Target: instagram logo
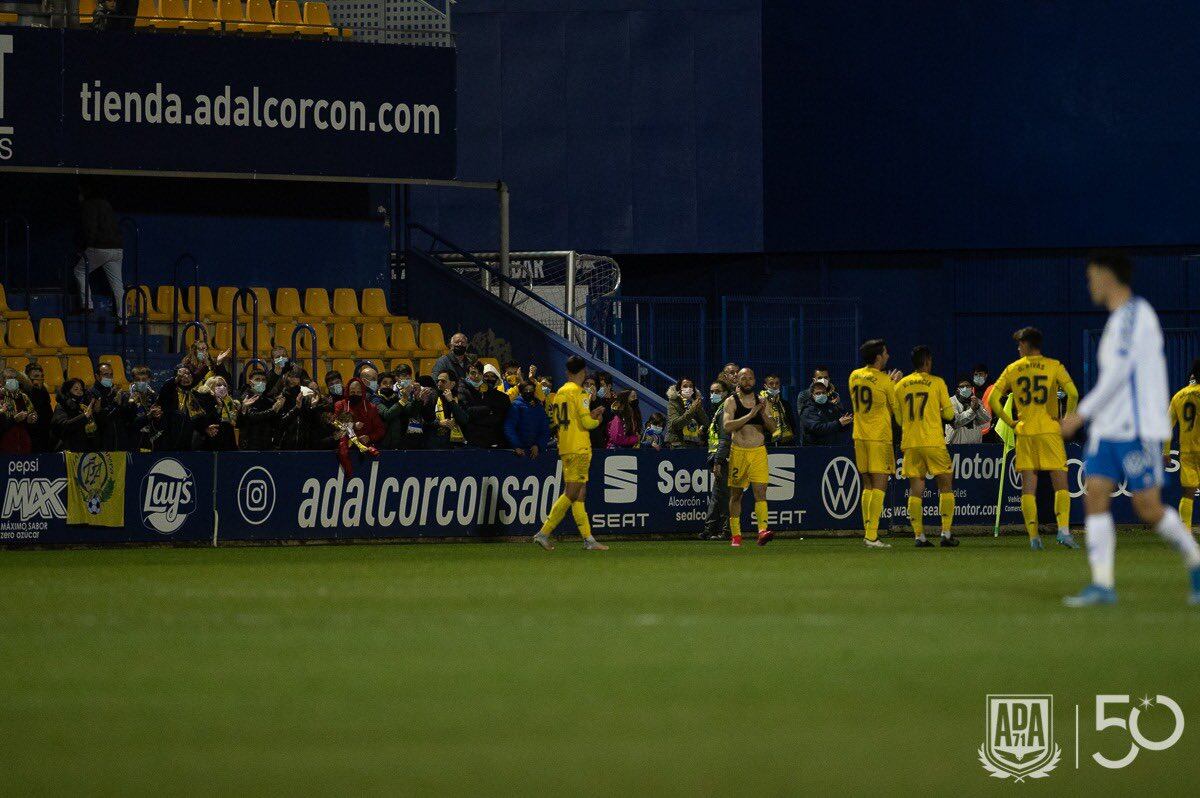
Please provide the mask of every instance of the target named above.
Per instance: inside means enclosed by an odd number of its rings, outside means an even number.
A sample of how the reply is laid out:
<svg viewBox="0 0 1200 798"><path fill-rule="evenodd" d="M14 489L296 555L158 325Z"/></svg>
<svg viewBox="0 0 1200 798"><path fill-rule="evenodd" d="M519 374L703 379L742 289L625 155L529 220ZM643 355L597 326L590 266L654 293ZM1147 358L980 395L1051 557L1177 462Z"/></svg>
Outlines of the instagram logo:
<svg viewBox="0 0 1200 798"><path fill-rule="evenodd" d="M237 494L239 511L244 520L251 525L260 525L269 519L274 508L276 491L273 479L268 471L260 466L253 466L245 471L239 483Z"/></svg>

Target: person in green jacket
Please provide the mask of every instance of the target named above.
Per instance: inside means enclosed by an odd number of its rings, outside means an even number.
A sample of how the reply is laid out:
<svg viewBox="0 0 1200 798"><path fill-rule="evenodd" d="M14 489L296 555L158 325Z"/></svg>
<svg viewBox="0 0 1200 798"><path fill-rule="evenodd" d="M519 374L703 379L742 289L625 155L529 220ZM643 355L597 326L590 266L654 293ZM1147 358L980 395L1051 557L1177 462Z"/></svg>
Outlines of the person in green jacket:
<svg viewBox="0 0 1200 798"><path fill-rule="evenodd" d="M685 377L680 379L678 383L668 389L668 396L666 442L669 448L704 448L707 443L707 428L709 417L704 408L702 400L695 388L693 380Z"/></svg>

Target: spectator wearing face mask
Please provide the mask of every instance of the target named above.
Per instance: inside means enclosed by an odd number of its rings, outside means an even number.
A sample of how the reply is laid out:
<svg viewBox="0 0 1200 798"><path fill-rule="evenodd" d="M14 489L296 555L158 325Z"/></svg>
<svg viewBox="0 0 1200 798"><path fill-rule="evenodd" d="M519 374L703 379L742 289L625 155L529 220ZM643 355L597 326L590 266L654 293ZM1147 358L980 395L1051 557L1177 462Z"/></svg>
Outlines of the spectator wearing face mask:
<svg viewBox="0 0 1200 798"><path fill-rule="evenodd" d="M470 445L482 448L499 448L507 445L504 430L504 424L511 405L507 396L500 387L500 373L492 364L487 364L483 369L481 385L466 407L469 419L465 432L467 441Z"/></svg>
<svg viewBox="0 0 1200 798"><path fill-rule="evenodd" d="M702 400L695 388L693 380L685 377L668 389L667 395L668 401L666 443L671 448L702 448L706 446L706 435L709 417L704 408Z"/></svg>
<svg viewBox="0 0 1200 798"><path fill-rule="evenodd" d="M648 419L640 441L640 447L660 451L665 445L665 432L666 416L660 412L654 412Z"/></svg>
<svg viewBox="0 0 1200 798"><path fill-rule="evenodd" d="M851 440L853 417L840 403L823 380L818 379L812 383L809 389L811 400L806 406L800 422L804 433L804 444L824 446L846 444Z"/></svg>
<svg viewBox="0 0 1200 798"><path fill-rule="evenodd" d="M449 351L438 358L434 365L433 371L435 375L447 372L454 374L456 383L461 386L466 379L468 370L476 360L467 354L468 340L465 334L458 332L451 337L449 344Z"/></svg>
<svg viewBox="0 0 1200 798"><path fill-rule="evenodd" d="M57 405L52 418L51 433L58 451L86 452L96 451L95 444L96 425L93 419L94 409L91 398L87 394L81 379L71 378L65 381L59 392Z"/></svg>
<svg viewBox="0 0 1200 798"><path fill-rule="evenodd" d="M963 377L958 381L955 393L950 399L955 414L953 420L946 425L946 444L957 444L980 443L983 437L983 430L990 425L992 418L988 408L977 395L971 378Z"/></svg>
<svg viewBox="0 0 1200 798"><path fill-rule="evenodd" d="M38 420L37 412L33 402L27 394L28 382L24 375L11 368L4 368L3 373L3 386L0 390L0 452L15 455L23 455L31 453L33 449L31 430Z"/></svg>
<svg viewBox="0 0 1200 798"><path fill-rule="evenodd" d="M90 392L92 397L96 400L96 410L94 418L97 425L96 445L98 451L119 451L124 449L124 405L128 396L115 387L113 370L111 364L103 363L96 369L97 379Z"/></svg>
<svg viewBox="0 0 1200 798"><path fill-rule="evenodd" d="M242 401L238 417L239 449L251 451L268 451L276 448L276 437L280 411L285 401L283 396L279 395L272 399L266 395L267 376L262 368L254 368L249 373L246 393Z"/></svg>
<svg viewBox="0 0 1200 798"><path fill-rule="evenodd" d="M769 446L793 446L798 444L796 422L790 406L783 399L781 393L781 380L777 374L769 374L764 381L764 390L760 393L760 397L766 404L766 412L770 414L775 423L775 429L769 442Z"/></svg>
<svg viewBox="0 0 1200 798"><path fill-rule="evenodd" d="M385 371L378 376L379 388L373 400L385 429L384 435L375 445L381 449L395 450L400 448L407 434L408 415L406 407L396 389L396 377L394 373Z"/></svg>
<svg viewBox="0 0 1200 798"><path fill-rule="evenodd" d="M518 397L512 403L505 421L504 430L509 445L517 455L523 457L528 453L530 458L537 458L548 446L550 435L549 419L542 403L538 397L540 390L534 382L526 381L518 386Z"/></svg>
<svg viewBox="0 0 1200 798"><path fill-rule="evenodd" d="M427 431L434 423L433 402L435 393L432 387L414 379L411 367L403 363L397 371L396 391L405 417L404 435L399 439L397 449L421 449L426 448Z"/></svg>
<svg viewBox="0 0 1200 798"><path fill-rule="evenodd" d="M188 367L181 365L176 371L175 376L164 384L159 393L157 402L161 410L163 432L160 450L165 451L190 451L194 429L190 411L193 390L196 386L192 372Z"/></svg>
<svg viewBox="0 0 1200 798"><path fill-rule="evenodd" d="M583 392L588 398L590 409L602 408L603 412L599 418L597 427L588 430L592 451L607 448L608 438L608 424L611 420L611 413L610 400L605 396L601 396L596 375L587 375L582 386Z"/></svg>
<svg viewBox="0 0 1200 798"><path fill-rule="evenodd" d="M223 377L210 376L193 391L193 403L191 411L194 430L192 448L196 451L227 451L238 449L236 431L238 422L239 406L230 394L228 385Z"/></svg>
<svg viewBox="0 0 1200 798"><path fill-rule="evenodd" d="M123 405L122 421L124 426L123 447L129 451L146 452L155 451L160 444L164 430L162 421L163 417L162 409L157 402L158 397L151 386L151 371L146 365L136 365L129 371L132 379L126 400Z"/></svg>
<svg viewBox="0 0 1200 798"><path fill-rule="evenodd" d="M373 364L368 361L358 364L355 375L363 384L367 401L377 405L377 395L379 388L379 373Z"/></svg>
<svg viewBox="0 0 1200 798"><path fill-rule="evenodd" d="M640 442L642 431L642 416L636 391L626 390L615 394L611 407L613 417L609 423L607 448L636 448Z"/></svg>
<svg viewBox="0 0 1200 798"><path fill-rule="evenodd" d="M316 406L320 396L303 385L306 376L302 370L293 366L280 381L282 387L275 398L284 400L278 404L279 421L278 419L277 446L280 450L296 451L310 449L313 444L314 417L319 415Z"/></svg>
<svg viewBox="0 0 1200 798"><path fill-rule="evenodd" d="M194 384L200 385L210 376L223 376L227 381L231 378L225 365L231 355L231 350L227 350L219 354L214 361L207 341L196 337L189 346L187 353L179 365L186 367L192 372Z"/></svg>
<svg viewBox="0 0 1200 798"><path fill-rule="evenodd" d="M460 448L465 445L465 436L463 431L469 421L469 416L461 400L463 395L458 389L457 378L452 371L443 371L437 376L436 387L436 396L433 402L433 424L429 429L426 443L429 449L441 449Z"/></svg>
<svg viewBox="0 0 1200 798"><path fill-rule="evenodd" d="M822 382L830 395L829 401L840 405L840 397L832 384L829 367L820 364L812 370L812 383ZM795 417L798 421L802 416L806 406L812 403L811 386L797 395L795 403Z"/></svg>
<svg viewBox="0 0 1200 798"><path fill-rule="evenodd" d="M292 364L288 356L287 350L281 346L274 346L271 351L271 361L266 376L266 390L265 395L273 399L286 387L287 383L284 377L292 368Z"/></svg>
<svg viewBox="0 0 1200 798"><path fill-rule="evenodd" d="M35 362L30 362L24 369L30 386L25 391L32 402L37 415L37 421L30 426L31 443L33 452L48 452L53 450L50 432L50 427L53 411L50 395L45 385L43 368Z"/></svg>
<svg viewBox="0 0 1200 798"><path fill-rule="evenodd" d="M348 412L353 418L353 427L359 441L368 446L377 446L386 434L386 429L375 405L367 395L367 389L361 377L356 377L346 386L346 396L335 404L333 412L335 421Z"/></svg>
<svg viewBox="0 0 1200 798"><path fill-rule="evenodd" d="M720 540L729 534L729 496L728 465L732 434L724 429L724 404L729 394L723 381L719 379L710 384L709 394L710 404L713 409L712 418L708 428L707 447L708 453L707 464L713 476L708 502L704 528L698 537L708 540Z"/></svg>

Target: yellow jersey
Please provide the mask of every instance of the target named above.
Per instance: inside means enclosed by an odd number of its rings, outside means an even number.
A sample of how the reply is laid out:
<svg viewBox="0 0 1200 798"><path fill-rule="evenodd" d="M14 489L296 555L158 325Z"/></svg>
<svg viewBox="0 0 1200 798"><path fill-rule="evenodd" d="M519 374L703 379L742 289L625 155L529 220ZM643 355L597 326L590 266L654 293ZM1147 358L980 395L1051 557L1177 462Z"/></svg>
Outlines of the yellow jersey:
<svg viewBox="0 0 1200 798"><path fill-rule="evenodd" d="M946 384L941 378L927 373L913 372L895 383L896 410L902 431L901 450L917 447L945 446L944 422L953 419L954 415Z"/></svg>
<svg viewBox="0 0 1200 798"><path fill-rule="evenodd" d="M1057 390L1061 387L1067 395L1067 412L1072 412L1078 400L1078 392L1064 366L1057 360L1040 355L1025 356L1006 367L994 384L989 400L993 409L1003 402L1004 396L1011 392L1016 410L1016 420L1023 423L1022 435L1056 434L1060 432Z"/></svg>
<svg viewBox="0 0 1200 798"><path fill-rule="evenodd" d="M1175 394L1170 403L1170 420L1172 426L1179 425L1179 453L1200 453L1200 384L1186 387ZM1171 441L1169 439L1166 444L1169 450Z"/></svg>
<svg viewBox="0 0 1200 798"><path fill-rule="evenodd" d="M893 442L892 419L896 412L896 401L894 385L886 374L870 366L864 366L851 373L849 380L850 395L854 412L853 423L853 439L862 440Z"/></svg>
<svg viewBox="0 0 1200 798"><path fill-rule="evenodd" d="M601 423L590 415L589 398L577 384L569 381L554 394L553 401L549 406L552 410L550 419L552 427L557 434L558 446L560 455L582 454L591 452L591 440L588 431L595 428Z"/></svg>

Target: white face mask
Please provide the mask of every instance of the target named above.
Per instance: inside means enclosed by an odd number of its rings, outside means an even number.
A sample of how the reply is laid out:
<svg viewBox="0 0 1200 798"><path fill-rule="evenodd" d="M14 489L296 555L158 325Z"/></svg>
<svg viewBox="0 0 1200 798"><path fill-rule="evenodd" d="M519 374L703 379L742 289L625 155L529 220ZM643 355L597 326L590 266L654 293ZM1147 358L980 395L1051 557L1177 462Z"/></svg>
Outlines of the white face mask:
<svg viewBox="0 0 1200 798"><path fill-rule="evenodd" d="M680 390L680 395L685 399L691 399L694 394L694 388L690 387L685 387Z"/></svg>
<svg viewBox="0 0 1200 798"><path fill-rule="evenodd" d="M985 384L986 380L986 375L978 374L973 377L973 383L977 386L981 387Z"/></svg>
<svg viewBox="0 0 1200 798"><path fill-rule="evenodd" d="M961 387L957 390L959 395L963 400L968 399L972 396L973 392L971 388L967 387Z"/></svg>
<svg viewBox="0 0 1200 798"><path fill-rule="evenodd" d="M226 397L228 393L228 388L223 385L218 385L213 387L213 393L217 398L222 399Z"/></svg>

